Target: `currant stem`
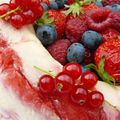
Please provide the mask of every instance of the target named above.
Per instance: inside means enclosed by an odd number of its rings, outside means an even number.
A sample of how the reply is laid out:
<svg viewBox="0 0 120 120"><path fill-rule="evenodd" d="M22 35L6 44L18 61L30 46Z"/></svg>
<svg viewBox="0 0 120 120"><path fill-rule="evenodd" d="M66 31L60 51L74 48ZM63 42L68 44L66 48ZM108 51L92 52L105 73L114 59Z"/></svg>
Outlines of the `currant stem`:
<svg viewBox="0 0 120 120"><path fill-rule="evenodd" d="M55 73L51 73L51 72L43 69L36 66L33 67L40 71L49 75L55 77L57 75Z"/></svg>
<svg viewBox="0 0 120 120"><path fill-rule="evenodd" d="M10 11L9 11L6 13L0 16L0 20L1 19L5 17L8 16L13 13L14 13L19 10L20 10L20 7L18 7L14 9Z"/></svg>

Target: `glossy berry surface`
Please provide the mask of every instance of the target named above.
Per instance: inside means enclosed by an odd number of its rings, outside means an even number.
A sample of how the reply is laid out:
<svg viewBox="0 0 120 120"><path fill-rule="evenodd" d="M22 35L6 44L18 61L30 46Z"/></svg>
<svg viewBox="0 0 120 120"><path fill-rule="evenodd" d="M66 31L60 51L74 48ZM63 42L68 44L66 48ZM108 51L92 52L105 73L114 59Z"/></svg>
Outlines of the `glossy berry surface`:
<svg viewBox="0 0 120 120"><path fill-rule="evenodd" d="M91 91L93 92L89 93L88 97L88 101L91 107L95 107L96 108L100 107L103 103L104 99L104 97L102 93L98 91Z"/></svg>
<svg viewBox="0 0 120 120"><path fill-rule="evenodd" d="M38 27L36 34L38 38L42 43L44 45L48 45L54 42L56 38L57 34L56 36L56 31L54 26L50 25L46 25Z"/></svg>
<svg viewBox="0 0 120 120"><path fill-rule="evenodd" d="M3 3L5 4L1 4L0 7L0 15L2 15L9 11L10 11L10 7L9 4Z"/></svg>
<svg viewBox="0 0 120 120"><path fill-rule="evenodd" d="M87 89L82 86L75 86L70 95L71 96L71 100L75 103L76 103L80 105L84 105L86 103L88 95L88 93Z"/></svg>
<svg viewBox="0 0 120 120"><path fill-rule="evenodd" d="M59 8L63 8L66 3L66 0L55 0Z"/></svg>
<svg viewBox="0 0 120 120"><path fill-rule="evenodd" d="M24 24L25 22L23 17L25 17L21 14L14 14L10 17L10 21L11 25L12 25L16 28L21 28Z"/></svg>
<svg viewBox="0 0 120 120"><path fill-rule="evenodd" d="M120 5L118 4L114 4L110 5L107 5L106 8L108 8L113 11L120 11Z"/></svg>
<svg viewBox="0 0 120 120"><path fill-rule="evenodd" d="M44 10L48 10L48 5L46 3L42 2L40 4L43 8Z"/></svg>
<svg viewBox="0 0 120 120"><path fill-rule="evenodd" d="M95 31L90 30L85 32L84 33L82 37L82 41L87 48L91 49L95 49L102 43L103 39L102 35L98 33Z"/></svg>
<svg viewBox="0 0 120 120"><path fill-rule="evenodd" d="M49 7L51 9L57 10L58 9L58 5L55 1L51 1Z"/></svg>
<svg viewBox="0 0 120 120"><path fill-rule="evenodd" d="M68 48L67 53L67 60L70 62L74 61L75 62L80 63L84 60L85 54L85 49L83 45L79 43L74 43Z"/></svg>
<svg viewBox="0 0 120 120"><path fill-rule="evenodd" d="M74 62L71 62L67 64L63 67L63 71L67 72L73 79L77 79L79 76L80 78L80 76L82 73L82 67L78 64Z"/></svg>
<svg viewBox="0 0 120 120"><path fill-rule="evenodd" d="M74 83L72 77L68 74L66 72L62 72L60 73L55 77L56 81L56 87L57 91L59 91L61 93L69 93L72 89Z"/></svg>
<svg viewBox="0 0 120 120"><path fill-rule="evenodd" d="M27 10L23 12L24 18L26 20L26 24L29 24L34 22L36 18L36 16L33 11L29 9L30 10Z"/></svg>
<svg viewBox="0 0 120 120"><path fill-rule="evenodd" d="M83 73L81 77L81 82L83 85L84 86L88 89L91 89L92 88L97 84L98 78L95 73L94 73L90 71L87 71Z"/></svg>
<svg viewBox="0 0 120 120"><path fill-rule="evenodd" d="M55 79L49 75L43 75L39 80L39 84L38 85L40 90L44 93L53 93L55 89Z"/></svg>

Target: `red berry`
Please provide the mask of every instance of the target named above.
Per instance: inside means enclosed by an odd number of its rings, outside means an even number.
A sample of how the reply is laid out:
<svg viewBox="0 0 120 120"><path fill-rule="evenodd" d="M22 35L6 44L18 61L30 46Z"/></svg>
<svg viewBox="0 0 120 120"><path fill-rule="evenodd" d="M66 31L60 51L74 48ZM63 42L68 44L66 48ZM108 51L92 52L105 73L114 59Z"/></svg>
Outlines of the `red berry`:
<svg viewBox="0 0 120 120"><path fill-rule="evenodd" d="M104 0L103 3L104 6L108 5L119 4L120 4L120 0Z"/></svg>
<svg viewBox="0 0 120 120"><path fill-rule="evenodd" d="M43 75L39 80L39 84L38 85L40 90L45 93L53 93L55 90L55 80L52 76L48 75Z"/></svg>
<svg viewBox="0 0 120 120"><path fill-rule="evenodd" d="M23 14L26 21L26 24L29 24L34 22L36 18L36 16L33 11L29 9L29 10L24 11Z"/></svg>
<svg viewBox="0 0 120 120"><path fill-rule="evenodd" d="M9 10L10 12L10 8L9 4L5 3L3 4L1 4L0 7L0 15L2 15L8 12Z"/></svg>
<svg viewBox="0 0 120 120"><path fill-rule="evenodd" d="M70 92L73 86L73 80L70 75L65 72L62 72L58 74L55 79L56 79L56 89L61 93L66 93Z"/></svg>
<svg viewBox="0 0 120 120"><path fill-rule="evenodd" d="M92 91L92 92L88 94L88 101L91 107L95 107L95 108L99 107L103 104L104 98L103 94L101 92L97 91Z"/></svg>
<svg viewBox="0 0 120 120"><path fill-rule="evenodd" d="M36 6L38 7L32 7L32 10L37 17L41 17L43 14L44 10L42 6L40 5Z"/></svg>
<svg viewBox="0 0 120 120"><path fill-rule="evenodd" d="M75 103L82 105L84 105L86 103L88 95L88 90L82 86L75 86L70 95L71 96L71 100Z"/></svg>
<svg viewBox="0 0 120 120"><path fill-rule="evenodd" d="M22 2L21 0L10 0L10 8L13 9L18 8L16 7L21 6Z"/></svg>
<svg viewBox="0 0 120 120"><path fill-rule="evenodd" d="M97 84L98 78L95 73L94 73L90 71L87 71L83 73L81 77L81 82L83 85L84 86L88 89L91 89L92 88Z"/></svg>
<svg viewBox="0 0 120 120"><path fill-rule="evenodd" d="M21 14L14 14L10 16L10 21L11 25L12 25L16 28L20 28L24 25L25 21L24 20L24 16Z"/></svg>
<svg viewBox="0 0 120 120"><path fill-rule="evenodd" d="M95 10L94 10L89 13L87 17L87 22L88 28L93 30L101 32L112 26L111 22L112 24L112 20L110 16L111 11L109 9L105 8L100 8Z"/></svg>
<svg viewBox="0 0 120 120"><path fill-rule="evenodd" d="M77 79L79 76L80 78L80 76L82 72L82 67L78 64L74 62L71 62L67 64L63 67L63 71L67 72L73 79Z"/></svg>

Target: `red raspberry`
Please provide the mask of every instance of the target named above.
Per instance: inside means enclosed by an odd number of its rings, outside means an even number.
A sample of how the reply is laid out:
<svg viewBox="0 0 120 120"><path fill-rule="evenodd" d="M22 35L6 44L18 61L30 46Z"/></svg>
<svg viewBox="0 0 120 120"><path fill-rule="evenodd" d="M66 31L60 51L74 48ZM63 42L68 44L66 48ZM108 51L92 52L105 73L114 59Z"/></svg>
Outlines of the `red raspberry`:
<svg viewBox="0 0 120 120"><path fill-rule="evenodd" d="M66 36L72 43L77 42L79 42L80 41L83 34L87 29L87 25L84 23L86 22L84 22L78 18L74 18L69 20L68 20L66 24L66 29L65 30Z"/></svg>
<svg viewBox="0 0 120 120"><path fill-rule="evenodd" d="M69 5L74 3L76 1L74 0L67 0L67 4L69 4Z"/></svg>
<svg viewBox="0 0 120 120"><path fill-rule="evenodd" d="M111 11L109 9L105 8L100 8L95 10L94 10L89 13L87 18L87 22L88 28L93 30L101 32L110 27L111 27L112 19L110 16Z"/></svg>
<svg viewBox="0 0 120 120"><path fill-rule="evenodd" d="M116 4L120 4L120 0L103 0L103 4L104 6L109 5Z"/></svg>
<svg viewBox="0 0 120 120"><path fill-rule="evenodd" d="M90 50L87 48L85 48L85 57L83 63L85 64L89 64L93 62L94 60L94 52Z"/></svg>
<svg viewBox="0 0 120 120"><path fill-rule="evenodd" d="M120 11L115 12L111 13L112 22L112 26L117 30L120 31Z"/></svg>
<svg viewBox="0 0 120 120"><path fill-rule="evenodd" d="M54 58L62 64L64 64L62 65L66 64L67 56L67 50L70 45L70 41L66 39L62 39L60 40L59 40L55 42L49 46L47 47L49 48L47 48L50 53L53 57Z"/></svg>

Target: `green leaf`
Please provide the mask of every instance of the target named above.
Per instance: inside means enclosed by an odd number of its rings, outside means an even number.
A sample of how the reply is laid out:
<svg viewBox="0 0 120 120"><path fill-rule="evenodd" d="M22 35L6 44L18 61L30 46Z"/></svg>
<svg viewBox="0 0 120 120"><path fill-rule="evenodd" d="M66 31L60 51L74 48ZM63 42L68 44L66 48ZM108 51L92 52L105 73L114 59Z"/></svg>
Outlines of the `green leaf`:
<svg viewBox="0 0 120 120"><path fill-rule="evenodd" d="M118 39L120 39L120 36L118 36Z"/></svg>
<svg viewBox="0 0 120 120"><path fill-rule="evenodd" d="M104 72L104 67L105 61L105 57L103 56L99 63L98 68L101 72Z"/></svg>

